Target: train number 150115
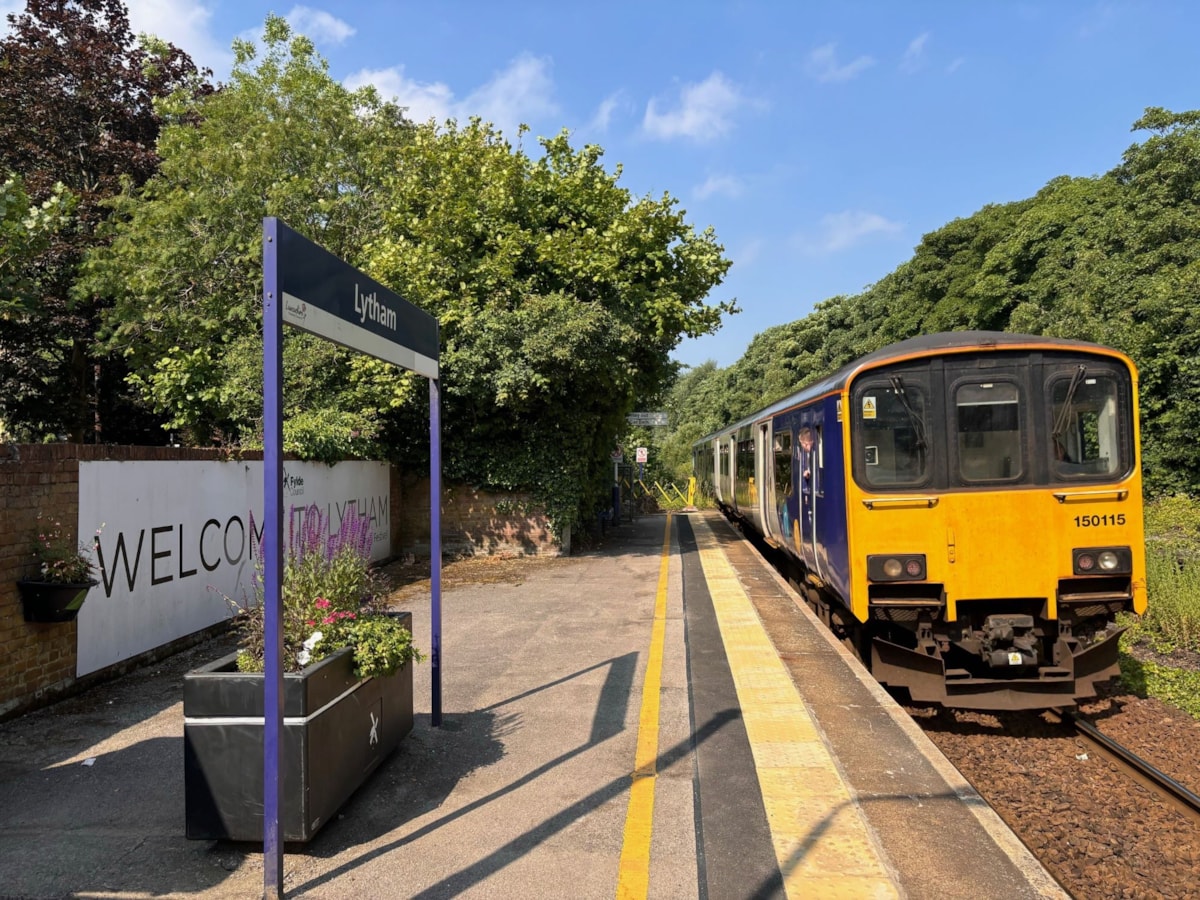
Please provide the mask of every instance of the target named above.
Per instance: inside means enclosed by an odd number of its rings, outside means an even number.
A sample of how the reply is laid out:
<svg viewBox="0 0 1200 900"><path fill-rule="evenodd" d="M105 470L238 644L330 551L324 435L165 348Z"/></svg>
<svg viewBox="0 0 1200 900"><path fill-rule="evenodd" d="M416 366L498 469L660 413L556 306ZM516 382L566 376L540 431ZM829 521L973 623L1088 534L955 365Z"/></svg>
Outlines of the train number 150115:
<svg viewBox="0 0 1200 900"><path fill-rule="evenodd" d="M1118 514L1092 515L1076 516L1074 520L1077 527L1097 527L1111 525L1124 525L1126 522L1126 517L1124 513Z"/></svg>

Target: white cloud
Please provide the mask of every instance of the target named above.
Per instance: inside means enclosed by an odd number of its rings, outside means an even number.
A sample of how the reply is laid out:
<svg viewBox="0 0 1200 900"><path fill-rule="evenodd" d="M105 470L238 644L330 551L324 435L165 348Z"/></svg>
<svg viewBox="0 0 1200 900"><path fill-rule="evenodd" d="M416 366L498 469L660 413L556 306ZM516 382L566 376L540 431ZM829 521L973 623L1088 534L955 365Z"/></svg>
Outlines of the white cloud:
<svg viewBox="0 0 1200 900"><path fill-rule="evenodd" d="M965 62L965 57L958 57L949 64L946 69L946 74L951 74L958 70Z"/></svg>
<svg viewBox="0 0 1200 900"><path fill-rule="evenodd" d="M548 73L550 61L524 54L485 84L468 95L461 105L467 115L478 115L500 127L504 134L515 137L518 124L531 122L557 112L558 108L553 99L553 83Z"/></svg>
<svg viewBox="0 0 1200 900"><path fill-rule="evenodd" d="M806 67L809 74L820 82L825 83L848 81L874 64L875 60L868 56L861 56L849 63L843 65L838 62L836 55L836 44L830 43L816 49L810 53Z"/></svg>
<svg viewBox="0 0 1200 900"><path fill-rule="evenodd" d="M715 72L699 84L687 84L681 89L679 107L660 113L657 100L650 99L643 120L643 131L651 137L661 139L684 137L699 141L707 141L722 136L731 129L733 116L747 105L758 106L758 102L748 100L735 85L720 72Z"/></svg>
<svg viewBox="0 0 1200 900"><path fill-rule="evenodd" d="M882 234L886 235L900 233L903 229L902 224L891 221L875 213L860 211L844 211L822 217L817 237L801 236L796 239L796 243L804 251L815 254L826 254L839 252L855 245L871 235Z"/></svg>
<svg viewBox="0 0 1200 900"><path fill-rule="evenodd" d="M739 198L744 192L744 185L740 179L730 175L709 175L705 182L693 189L693 193L696 198L702 200L714 195L722 195L734 199Z"/></svg>
<svg viewBox="0 0 1200 900"><path fill-rule="evenodd" d="M405 77L403 65L376 70L364 69L346 78L344 83L347 88L353 90L368 84L373 84L384 98L394 98L397 104L407 109L409 118L417 122L424 122L433 119L439 123L455 116L453 92L445 83L422 83Z"/></svg>
<svg viewBox="0 0 1200 900"><path fill-rule="evenodd" d="M126 0L131 29L134 34L149 33L167 41L187 53L200 68L212 68L219 79L232 66L233 58L228 43L218 41L210 31L213 12L211 6L189 0Z"/></svg>
<svg viewBox="0 0 1200 900"><path fill-rule="evenodd" d="M910 42L900 64L900 71L906 74L911 74L923 68L926 62L925 55L925 48L930 36L926 31Z"/></svg>
<svg viewBox="0 0 1200 900"><path fill-rule="evenodd" d="M356 33L356 29L344 21L327 12L303 6L295 6L285 17L294 30L308 37L317 45L340 45Z"/></svg>
<svg viewBox="0 0 1200 900"><path fill-rule="evenodd" d="M628 108L628 104L624 97L624 93L619 91L603 100L591 120L586 127L587 132L606 132L616 111Z"/></svg>
<svg viewBox="0 0 1200 900"><path fill-rule="evenodd" d="M558 108L553 99L553 83L548 73L549 61L524 54L462 100L455 99L453 90L443 82L420 82L406 77L403 65L379 70L362 70L345 79L346 88L354 89L369 83L374 85L385 98L395 98L399 105L407 107L409 118L420 123L432 119L440 123L449 117L462 122L475 115L496 125L506 136L515 139L519 124L529 124L558 112Z"/></svg>

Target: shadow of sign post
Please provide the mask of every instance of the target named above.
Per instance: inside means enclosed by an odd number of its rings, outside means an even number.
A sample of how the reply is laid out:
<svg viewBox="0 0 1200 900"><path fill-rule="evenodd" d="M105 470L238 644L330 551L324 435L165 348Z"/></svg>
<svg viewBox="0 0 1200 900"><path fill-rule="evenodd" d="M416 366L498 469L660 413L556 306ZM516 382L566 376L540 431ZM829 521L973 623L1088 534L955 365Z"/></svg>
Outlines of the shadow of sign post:
<svg viewBox="0 0 1200 900"><path fill-rule="evenodd" d="M282 330L285 323L336 343L402 367L430 379L431 564L432 624L431 653L433 727L441 724L440 495L441 488L440 441L439 338L438 320L293 230L274 216L263 221L264 328L263 361L264 459L264 533L263 537L265 654L264 663L264 897L283 897L283 849L280 831L280 796L284 705L282 659L283 442L282 423L283 393Z"/></svg>

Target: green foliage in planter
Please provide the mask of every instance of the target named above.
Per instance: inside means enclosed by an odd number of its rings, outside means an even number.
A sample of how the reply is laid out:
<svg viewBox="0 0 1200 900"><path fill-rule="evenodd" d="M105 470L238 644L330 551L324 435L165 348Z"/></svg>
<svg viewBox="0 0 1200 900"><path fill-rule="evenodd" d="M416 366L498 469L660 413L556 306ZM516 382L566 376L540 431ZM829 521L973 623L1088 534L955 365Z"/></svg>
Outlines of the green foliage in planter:
<svg viewBox="0 0 1200 900"><path fill-rule="evenodd" d="M386 612L381 584L369 566L372 532L368 518L349 510L338 533L330 534L328 516L314 505L306 510L293 510L282 584L283 669L295 673L345 647L354 647L354 666L359 678L390 674L409 661L420 662L424 657L413 644L411 632ZM239 608L237 625L242 635L238 659L239 672L262 672L265 664L265 631L262 571L255 576L256 602Z"/></svg>

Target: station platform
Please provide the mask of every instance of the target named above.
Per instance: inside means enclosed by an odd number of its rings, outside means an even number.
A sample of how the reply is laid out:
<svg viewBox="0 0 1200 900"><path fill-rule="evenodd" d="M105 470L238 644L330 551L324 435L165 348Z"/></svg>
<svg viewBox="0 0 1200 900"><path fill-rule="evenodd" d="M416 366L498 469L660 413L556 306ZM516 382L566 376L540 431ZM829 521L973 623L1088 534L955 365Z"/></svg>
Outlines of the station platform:
<svg viewBox="0 0 1200 900"><path fill-rule="evenodd" d="M890 698L809 612L806 606L717 513L644 516L608 531L602 549L566 558L528 561L517 579L445 588L442 605L442 725L431 728L429 663L416 669L414 731L310 843L287 847L284 863L286 896L324 898L844 898L1047 898L1068 896ZM262 857L259 845L184 839L182 675L234 644L225 636L44 709L0 725L0 898L261 897ZM407 603L419 647L431 644L428 594Z"/></svg>

